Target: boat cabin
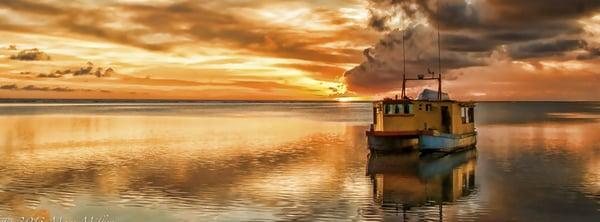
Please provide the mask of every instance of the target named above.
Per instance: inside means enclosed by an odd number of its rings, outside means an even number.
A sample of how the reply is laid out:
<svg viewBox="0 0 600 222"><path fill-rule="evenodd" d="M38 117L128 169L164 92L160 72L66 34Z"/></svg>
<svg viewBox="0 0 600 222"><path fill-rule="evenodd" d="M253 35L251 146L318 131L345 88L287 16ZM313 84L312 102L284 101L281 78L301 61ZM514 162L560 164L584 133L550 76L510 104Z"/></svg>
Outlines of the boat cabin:
<svg viewBox="0 0 600 222"><path fill-rule="evenodd" d="M417 134L435 130L441 133L452 134L463 134L475 131L474 120L474 102L459 102L448 100L439 101L423 100L413 100L405 99L401 100L387 99L380 101L374 102L373 107L373 123L371 127L373 132L382 132L402 134Z"/></svg>

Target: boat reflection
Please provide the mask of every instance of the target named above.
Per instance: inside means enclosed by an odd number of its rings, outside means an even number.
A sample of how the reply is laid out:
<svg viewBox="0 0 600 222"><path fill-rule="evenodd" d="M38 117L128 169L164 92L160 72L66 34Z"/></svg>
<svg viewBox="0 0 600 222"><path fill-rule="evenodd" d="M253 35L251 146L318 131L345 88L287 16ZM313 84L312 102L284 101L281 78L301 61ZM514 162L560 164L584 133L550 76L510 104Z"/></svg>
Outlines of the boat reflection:
<svg viewBox="0 0 600 222"><path fill-rule="evenodd" d="M440 215L441 217L442 204L452 202L471 193L475 190L475 170L477 154L475 148L457 153L445 154L429 154L423 155L417 152L393 154L370 153L368 163L367 174L371 177L373 184L373 196L376 202L385 208L390 207L397 210L407 211L414 207L439 205Z"/></svg>

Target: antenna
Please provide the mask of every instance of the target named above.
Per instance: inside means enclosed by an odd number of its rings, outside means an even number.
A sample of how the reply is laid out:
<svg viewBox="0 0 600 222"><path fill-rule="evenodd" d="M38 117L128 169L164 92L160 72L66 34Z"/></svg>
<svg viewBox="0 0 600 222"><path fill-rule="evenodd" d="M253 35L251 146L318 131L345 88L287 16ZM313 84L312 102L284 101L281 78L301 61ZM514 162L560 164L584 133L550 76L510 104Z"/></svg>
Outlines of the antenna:
<svg viewBox="0 0 600 222"><path fill-rule="evenodd" d="M403 100L406 96L405 90L406 84L406 66L405 49L405 31L403 28L402 33L402 40L403 58L403 74L402 91L402 98Z"/></svg>
<svg viewBox="0 0 600 222"><path fill-rule="evenodd" d="M439 1L441 0L437 0L437 17L436 15L437 21L437 26L438 54L438 71L439 75L438 82L438 100L442 101L442 79L441 74L442 76L441 67L441 59L440 32L440 12Z"/></svg>
<svg viewBox="0 0 600 222"><path fill-rule="evenodd" d="M437 36L438 58L438 74L439 72L437 79L435 76L435 72L432 72L428 67L427 72L433 76L427 78L422 74L417 75L417 78L406 78L406 60L405 53L406 55L405 48L405 29L402 30L402 34L403 62L403 71L402 94L403 101L406 97L406 80L438 80L438 100L441 101L442 99L442 93L441 60L441 50L440 31L439 1L441 0L437 0L437 13L436 17L437 23Z"/></svg>

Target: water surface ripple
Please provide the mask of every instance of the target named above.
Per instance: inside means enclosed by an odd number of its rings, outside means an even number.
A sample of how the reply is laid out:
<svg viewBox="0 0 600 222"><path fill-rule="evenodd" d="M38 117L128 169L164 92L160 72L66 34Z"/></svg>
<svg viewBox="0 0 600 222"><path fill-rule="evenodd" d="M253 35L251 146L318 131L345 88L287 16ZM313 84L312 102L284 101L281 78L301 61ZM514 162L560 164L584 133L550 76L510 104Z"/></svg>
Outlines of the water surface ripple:
<svg viewBox="0 0 600 222"><path fill-rule="evenodd" d="M600 103L479 103L477 109L476 126L479 133L477 149L448 155L420 155L416 153L390 154L368 153L364 133L371 120L371 103L220 103L107 104L0 104L0 219L10 217L50 217L77 218L106 215L117 221L440 221L600 221Z"/></svg>

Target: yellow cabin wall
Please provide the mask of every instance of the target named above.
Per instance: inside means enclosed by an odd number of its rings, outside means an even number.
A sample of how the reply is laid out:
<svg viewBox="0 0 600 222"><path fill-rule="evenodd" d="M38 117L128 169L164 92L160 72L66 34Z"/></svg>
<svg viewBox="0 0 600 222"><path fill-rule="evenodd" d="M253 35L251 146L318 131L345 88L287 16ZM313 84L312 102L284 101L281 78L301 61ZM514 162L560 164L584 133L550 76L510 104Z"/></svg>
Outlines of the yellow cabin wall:
<svg viewBox="0 0 600 222"><path fill-rule="evenodd" d="M452 118L452 120L451 133L456 134L462 134L475 131L474 130L474 123L462 123L460 105L458 104L452 104L451 114Z"/></svg>
<svg viewBox="0 0 600 222"><path fill-rule="evenodd" d="M404 131L425 130L425 125L429 128L439 129L441 126L441 117L439 107L432 106L432 111L425 111L424 104L420 104L423 105L422 110L419 110L419 104L414 103L413 110L415 114L411 114L405 115L406 114L392 115L383 115L383 131Z"/></svg>
<svg viewBox="0 0 600 222"><path fill-rule="evenodd" d="M376 123L374 126L374 130L377 131L384 131L383 123L384 119L383 116L383 112L384 112L382 107L382 103L379 103L378 106L376 105L377 112L376 117Z"/></svg>
<svg viewBox="0 0 600 222"><path fill-rule="evenodd" d="M426 130L425 126L429 129L438 130L442 130L442 123L441 106L448 106L451 117L451 122L450 133L460 134L474 131L474 123L462 124L460 105L455 102L423 101L412 101L413 105L413 114L384 115L384 109L382 101L374 103L374 107L376 108L375 123L372 128L376 131L388 131L392 132L396 131L407 131ZM426 104L432 104L432 110L427 112L425 108Z"/></svg>

